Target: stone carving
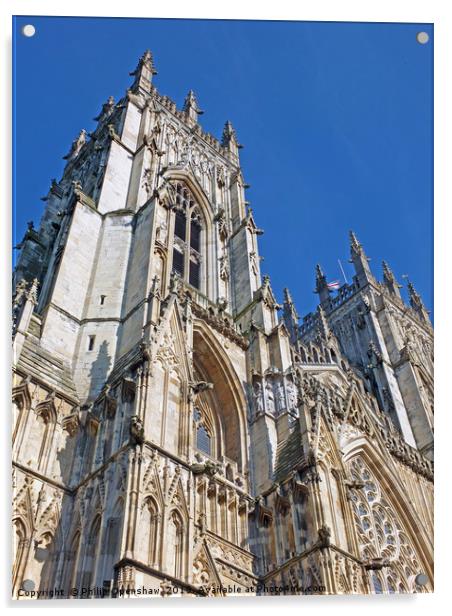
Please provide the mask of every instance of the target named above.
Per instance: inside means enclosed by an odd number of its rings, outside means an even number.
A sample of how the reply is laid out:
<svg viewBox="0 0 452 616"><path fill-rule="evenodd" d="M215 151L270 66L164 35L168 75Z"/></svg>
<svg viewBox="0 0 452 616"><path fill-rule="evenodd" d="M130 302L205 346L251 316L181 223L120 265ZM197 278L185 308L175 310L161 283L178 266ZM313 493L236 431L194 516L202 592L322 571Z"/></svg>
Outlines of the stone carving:
<svg viewBox="0 0 452 616"><path fill-rule="evenodd" d="M291 410L296 409L298 403L297 392L295 385L291 382L289 380L287 387L288 408Z"/></svg>
<svg viewBox="0 0 452 616"><path fill-rule="evenodd" d="M189 397L189 401L194 401L199 394L205 391L213 389L213 383L208 382L204 381L193 382L189 383L190 390Z"/></svg>
<svg viewBox="0 0 452 616"><path fill-rule="evenodd" d="M229 279L230 272L229 269L228 257L226 255L222 255L219 259L220 264L219 271L220 278L224 281L227 282Z"/></svg>
<svg viewBox="0 0 452 616"><path fill-rule="evenodd" d="M276 394L277 408L280 413L285 410L286 410L286 399L285 394L284 387L282 383L278 383L276 387Z"/></svg>
<svg viewBox="0 0 452 616"><path fill-rule="evenodd" d="M331 540L331 530L326 524L318 529L319 543L320 547L322 548L326 548L330 546Z"/></svg>
<svg viewBox="0 0 452 616"><path fill-rule="evenodd" d="M71 148L68 154L63 157L66 160L71 161L77 157L86 142L86 136L87 134L85 129L82 129L79 134L77 138L72 142Z"/></svg>
<svg viewBox="0 0 452 616"><path fill-rule="evenodd" d="M138 416L134 415L130 421L130 436L132 443L140 445L144 443L144 428L141 420Z"/></svg>
<svg viewBox="0 0 452 616"><path fill-rule="evenodd" d="M264 412L264 408L263 391L261 382L256 382L254 388L253 396L256 416L260 415Z"/></svg>
<svg viewBox="0 0 452 616"><path fill-rule="evenodd" d="M237 153L236 131L227 123L223 144L200 128L194 94L187 97L185 112L152 85L153 58L146 52L135 70L132 87L116 106L112 97L102 107L96 130L88 137L83 131L72 145L61 181L53 183L45 199L45 218L26 230L15 276L13 406L15 597L27 578L39 589L70 586L73 580L127 590L161 583L162 595L208 595L221 582L248 588L260 583L294 587L296 592L323 585L325 594L367 592L414 592L419 571L426 571L427 591L432 589L431 507L433 488L433 340L427 312L418 293L411 289L411 308L387 288L392 276L381 286L370 273L367 259L355 236L351 239L355 277L333 294L320 267L315 278L321 306L300 321L292 297L286 292L282 318L268 275L260 281L259 230L247 201L236 206L246 188ZM407 410L417 447L406 443L397 414ZM131 157L130 147L137 150L133 172L117 152ZM38 308L38 280L43 286Z"/></svg>
<svg viewBox="0 0 452 616"><path fill-rule="evenodd" d="M273 414L275 413L275 402L273 390L273 386L272 386L271 382L267 382L265 387L266 409L268 413Z"/></svg>
<svg viewBox="0 0 452 616"><path fill-rule="evenodd" d="M227 239L229 234L227 224L226 217L224 209L221 208L215 216L214 220L217 222L218 227L218 231L220 238L223 242Z"/></svg>

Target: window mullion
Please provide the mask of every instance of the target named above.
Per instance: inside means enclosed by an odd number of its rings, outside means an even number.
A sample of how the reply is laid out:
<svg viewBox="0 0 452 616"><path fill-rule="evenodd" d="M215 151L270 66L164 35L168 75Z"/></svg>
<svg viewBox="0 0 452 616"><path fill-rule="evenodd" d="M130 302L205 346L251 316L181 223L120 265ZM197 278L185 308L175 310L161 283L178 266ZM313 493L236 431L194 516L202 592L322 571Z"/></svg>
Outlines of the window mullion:
<svg viewBox="0 0 452 616"><path fill-rule="evenodd" d="M190 233L191 215L191 211L189 206L186 211L186 226L185 249L185 270L184 274L185 279L189 284L190 280Z"/></svg>

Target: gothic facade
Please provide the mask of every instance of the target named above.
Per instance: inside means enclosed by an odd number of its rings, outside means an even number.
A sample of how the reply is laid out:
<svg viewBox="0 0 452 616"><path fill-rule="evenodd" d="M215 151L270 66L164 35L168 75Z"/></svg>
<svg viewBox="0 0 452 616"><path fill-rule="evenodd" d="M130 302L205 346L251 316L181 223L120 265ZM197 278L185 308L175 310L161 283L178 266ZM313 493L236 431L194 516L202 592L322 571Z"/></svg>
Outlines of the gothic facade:
<svg viewBox="0 0 452 616"><path fill-rule="evenodd" d="M200 127L197 97L190 91L182 110L155 89L153 56L146 51L133 72L133 84L118 103L111 98L102 106L94 133L81 132L70 148L61 181L52 180L39 229L30 225L19 247L13 308L13 458L14 598L87 597L154 594L181 595L429 592L433 589L433 333L425 305L410 283L410 305L405 304L391 269L384 263L382 282L375 279L362 246L352 232L349 240L355 278L332 295L320 266L317 270L318 309L300 320L288 290L280 307L267 276L261 277L257 226L245 196L247 186L240 167L238 136L227 121L221 142Z"/></svg>

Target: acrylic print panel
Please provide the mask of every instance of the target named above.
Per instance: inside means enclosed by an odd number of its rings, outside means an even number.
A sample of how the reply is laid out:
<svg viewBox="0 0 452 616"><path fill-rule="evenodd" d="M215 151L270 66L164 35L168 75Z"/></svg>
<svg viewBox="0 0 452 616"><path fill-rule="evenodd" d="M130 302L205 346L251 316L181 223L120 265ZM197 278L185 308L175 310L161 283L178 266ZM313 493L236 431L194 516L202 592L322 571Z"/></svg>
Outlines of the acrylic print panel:
<svg viewBox="0 0 452 616"><path fill-rule="evenodd" d="M433 27L428 24L404 24L66 18L30 16L14 19L14 218L15 254L13 416L13 597L18 599L307 594L419 593L433 590L433 468L432 189L432 85Z"/></svg>

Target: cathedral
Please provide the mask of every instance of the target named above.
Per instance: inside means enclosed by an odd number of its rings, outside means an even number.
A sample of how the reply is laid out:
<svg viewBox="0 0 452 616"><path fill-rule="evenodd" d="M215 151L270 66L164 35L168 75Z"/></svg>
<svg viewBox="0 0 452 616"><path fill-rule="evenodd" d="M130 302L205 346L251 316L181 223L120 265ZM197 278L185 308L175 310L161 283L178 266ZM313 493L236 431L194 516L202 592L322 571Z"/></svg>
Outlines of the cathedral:
<svg viewBox="0 0 452 616"><path fill-rule="evenodd" d="M356 274L333 293L319 264L315 272L318 307L300 319L288 288L280 305L267 276L261 276L258 236L262 234L248 205L236 131L228 120L220 142L197 122L201 113L194 91L189 91L182 109L155 88L153 55L146 51L131 74L131 85L119 102L110 97L98 113L94 132L82 130L69 149L62 178L51 182L39 228L30 223L20 244L13 293L13 558L12 593L18 599L72 599L110 597L415 593L433 591L433 332L427 309L412 283L408 283L409 305L402 300L398 283L387 262L377 280L359 239L350 231L350 258Z"/></svg>

